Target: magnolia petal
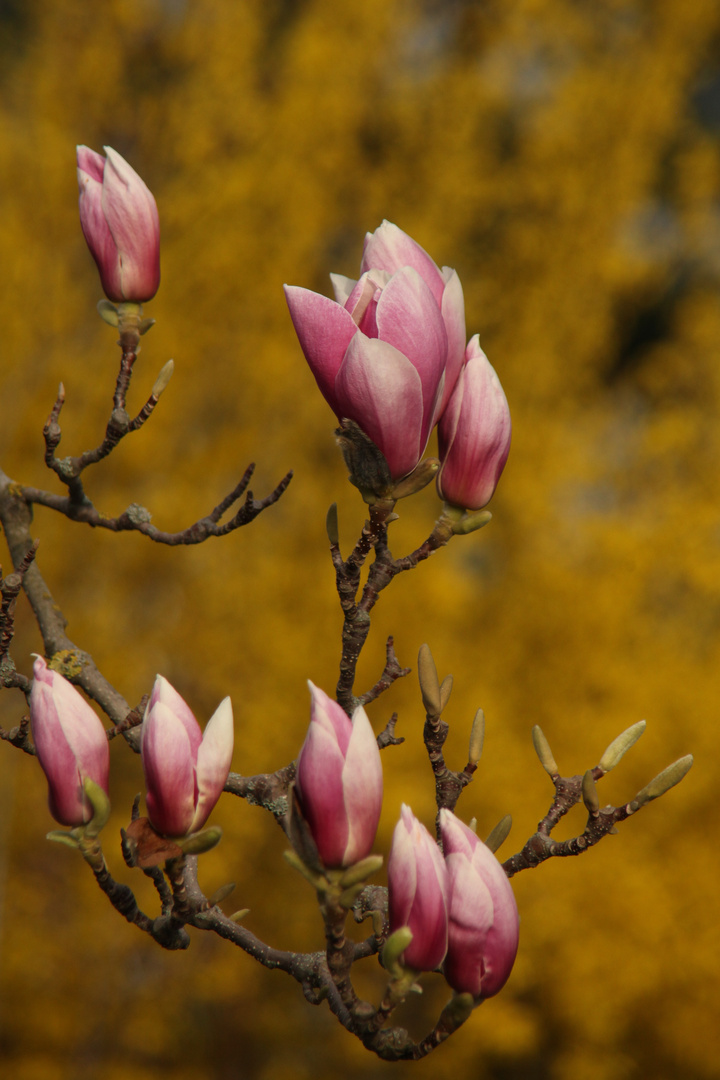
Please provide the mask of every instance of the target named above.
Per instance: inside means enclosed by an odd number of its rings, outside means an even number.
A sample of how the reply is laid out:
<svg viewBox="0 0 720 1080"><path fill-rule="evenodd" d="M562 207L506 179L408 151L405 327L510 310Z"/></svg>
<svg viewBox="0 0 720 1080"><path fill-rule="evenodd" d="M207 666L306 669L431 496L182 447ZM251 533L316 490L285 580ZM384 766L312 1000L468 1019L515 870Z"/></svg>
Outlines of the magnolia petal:
<svg viewBox="0 0 720 1080"><path fill-rule="evenodd" d="M157 291L160 280L159 253L159 217L155 199L146 184L124 158L110 147L104 147L107 156L102 187L102 209L118 252L122 287L122 298L142 302L151 299Z"/></svg>
<svg viewBox="0 0 720 1080"><path fill-rule="evenodd" d="M151 711L157 703L161 703L172 712L184 727L190 743L193 762L197 761L197 753L202 741L202 733L194 714L183 698L166 678L158 674L148 703L147 712Z"/></svg>
<svg viewBox="0 0 720 1080"><path fill-rule="evenodd" d="M351 342L336 381L337 400L343 417L353 419L385 455L393 478L398 479L410 472L416 466L424 447L421 443L423 417L422 384L418 373L408 359L390 344L381 340L369 338L358 332Z"/></svg>
<svg viewBox="0 0 720 1080"><path fill-rule="evenodd" d="M444 386L437 413L438 418L442 415L454 388L463 365L466 343L466 329L463 291L459 277L454 269L443 266L443 277L445 281L441 312L447 334L448 344Z"/></svg>
<svg viewBox="0 0 720 1080"><path fill-rule="evenodd" d="M444 285L439 269L427 252L408 235L391 222L385 220L375 232L366 234L360 273L377 268L392 274L404 267L413 267L429 287L437 305L441 304Z"/></svg>
<svg viewBox="0 0 720 1080"><path fill-rule="evenodd" d="M78 163L77 174L79 190L79 212L81 227L89 249L97 265L104 289L111 300L119 301L123 300L119 257L116 245L104 214L102 204L102 179L106 159L85 147L77 147Z"/></svg>
<svg viewBox="0 0 720 1080"><path fill-rule="evenodd" d="M489 892L466 856L458 852L446 857L448 873L449 912L448 950L444 966L445 977L456 992L469 992L476 998L481 994L485 964L485 949L487 935L493 921L493 906Z"/></svg>
<svg viewBox="0 0 720 1080"><path fill-rule="evenodd" d="M284 289L289 310L301 347L322 394L339 419L343 416L337 401L335 382L348 346L357 332L357 327L350 313L329 298L300 287L285 285Z"/></svg>
<svg viewBox="0 0 720 1080"><path fill-rule="evenodd" d="M422 446L423 450L433 423L438 388L443 375L448 353L448 338L440 310L425 282L414 269L407 267L395 273L383 290L377 305L376 319L378 337L392 345L410 360L420 376L423 389L423 423Z"/></svg>
<svg viewBox="0 0 720 1080"><path fill-rule="evenodd" d="M350 719L340 705L332 699L323 691L308 680L308 685L311 692L311 721L319 724L333 736L344 760L351 739L353 728Z"/></svg>
<svg viewBox="0 0 720 1080"><path fill-rule="evenodd" d="M203 826L222 793L229 774L233 752L234 738L233 712L230 698L226 697L220 704L206 725L201 744L197 753L196 776L198 795L194 818L189 831L194 832Z"/></svg>
<svg viewBox="0 0 720 1080"><path fill-rule="evenodd" d="M390 932L408 924L417 887L417 873L412 836L414 818L409 808L403 804L401 811L401 817L394 830L390 855L388 859L387 868L389 887L389 918Z"/></svg>
<svg viewBox="0 0 720 1080"><path fill-rule="evenodd" d="M330 278L336 301L340 306L345 307L348 299L357 284L356 280L340 274L330 273Z"/></svg>
<svg viewBox="0 0 720 1080"><path fill-rule="evenodd" d="M345 809L342 780L344 759L333 733L329 731L319 723L312 720L297 762L296 787L302 810L318 849L321 858L327 867L338 867L342 865L348 838L349 828Z"/></svg>
<svg viewBox="0 0 720 1080"><path fill-rule="evenodd" d="M381 811L383 794L383 777L380 753L372 727L363 707L358 707L353 714L351 736L347 750L343 774L344 803L349 827L348 841L343 858L343 865L350 866L370 854L374 842Z"/></svg>
<svg viewBox="0 0 720 1080"><path fill-rule="evenodd" d="M146 783L148 816L153 827L159 832L172 837L185 835L191 826L195 812L196 797L195 761L187 729L175 712L159 700L147 714L143 722L142 759Z"/></svg>

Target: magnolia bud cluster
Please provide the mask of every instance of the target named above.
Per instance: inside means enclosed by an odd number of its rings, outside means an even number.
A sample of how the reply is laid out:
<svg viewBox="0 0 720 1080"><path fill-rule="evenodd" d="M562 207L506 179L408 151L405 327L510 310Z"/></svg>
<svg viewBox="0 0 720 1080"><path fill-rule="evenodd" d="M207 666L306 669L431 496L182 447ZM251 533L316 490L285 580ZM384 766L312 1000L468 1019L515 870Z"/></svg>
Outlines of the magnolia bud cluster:
<svg viewBox="0 0 720 1080"><path fill-rule="evenodd" d="M303 352L322 393L340 421L353 420L383 454L393 481L399 481L418 467L432 431L437 424L441 465L437 478L438 495L448 504L468 510L479 510L491 499L508 456L511 434L509 407L501 385L475 334L466 347L463 289L455 269L438 267L428 254L396 225L386 221L374 233L366 235L359 280L331 274L336 300L293 285L285 288L290 313Z"/></svg>
<svg viewBox="0 0 720 1080"><path fill-rule="evenodd" d="M477 1002L498 993L508 978L517 952L519 919L511 884L493 852L449 810L440 811L440 827L444 852L406 805L394 833L388 868L390 932L408 927L412 939L402 955L402 965L417 972L442 968L449 985L459 993L469 993ZM311 725L298 759L296 789L300 806L324 866L329 870L346 868L370 856L380 815L383 794L382 769L376 740L363 707L356 708L351 721L341 707L311 683Z"/></svg>

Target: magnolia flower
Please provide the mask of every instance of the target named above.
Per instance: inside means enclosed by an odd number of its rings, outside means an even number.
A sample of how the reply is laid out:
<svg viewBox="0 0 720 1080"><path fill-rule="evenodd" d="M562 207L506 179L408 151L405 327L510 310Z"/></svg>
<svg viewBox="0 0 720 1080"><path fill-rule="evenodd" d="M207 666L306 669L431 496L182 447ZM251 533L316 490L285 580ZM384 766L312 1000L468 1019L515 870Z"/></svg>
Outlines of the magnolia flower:
<svg viewBox="0 0 720 1080"><path fill-rule="evenodd" d="M90 778L108 794L109 748L105 730L98 716L77 690L61 674L48 668L44 659L38 656L34 663L34 678L30 695L30 713L33 737L39 761L48 781L50 813L61 824L74 827L87 823L93 816L93 810L83 790L83 781Z"/></svg>
<svg viewBox="0 0 720 1080"><path fill-rule="evenodd" d="M395 828L388 865L389 919L390 933L407 925L414 937L403 955L403 964L418 971L433 970L439 966L445 957L448 939L447 888L447 871L439 847L424 826L417 820L408 806L402 805L400 820Z"/></svg>
<svg viewBox="0 0 720 1080"><path fill-rule="evenodd" d="M445 266L442 271L416 242L391 223L385 222L373 233L366 236L359 281L331 274L337 302L299 287L285 286L286 298L301 347L323 395L339 419L353 419L384 454L394 480L411 473L421 459L431 431L451 393L461 368L465 342L464 299L457 272Z"/></svg>
<svg viewBox="0 0 720 1080"><path fill-rule="evenodd" d="M324 692L309 682L311 697L311 722L297 762L296 789L301 808L323 863L329 868L348 867L369 855L374 841L381 810L383 790L382 768L376 739L364 709L358 706L350 720L344 710Z"/></svg>
<svg viewBox="0 0 720 1080"><path fill-rule="evenodd" d="M463 367L447 407L439 423L438 431L441 466L437 479L438 492L445 501L463 509L478 510L486 505L492 497L509 454L511 435L510 413L504 392L496 374L479 345L479 340L476 334L468 344Z"/></svg>
<svg viewBox="0 0 720 1080"><path fill-rule="evenodd" d="M88 246L98 268L103 289L110 301L142 303L152 298L157 291L160 279L159 246L159 217L154 197L140 177L122 157L110 147L105 147L106 158L84 146L77 146L77 169L81 226Z"/></svg>
<svg viewBox="0 0 720 1080"><path fill-rule="evenodd" d="M443 969L448 983L456 992L467 992L477 999L493 996L503 987L511 971L518 948L519 917L511 885L500 863L486 845L450 811L440 810L440 826L448 875L448 907L449 917L448 950Z"/></svg>
<svg viewBox="0 0 720 1080"><path fill-rule="evenodd" d="M203 734L189 706L167 680L158 674L146 711L141 732L141 751L147 791L146 799L150 823L157 832L172 837L180 837L197 831L203 826L222 792L229 773L233 749L233 715L229 697L223 700L207 724Z"/></svg>

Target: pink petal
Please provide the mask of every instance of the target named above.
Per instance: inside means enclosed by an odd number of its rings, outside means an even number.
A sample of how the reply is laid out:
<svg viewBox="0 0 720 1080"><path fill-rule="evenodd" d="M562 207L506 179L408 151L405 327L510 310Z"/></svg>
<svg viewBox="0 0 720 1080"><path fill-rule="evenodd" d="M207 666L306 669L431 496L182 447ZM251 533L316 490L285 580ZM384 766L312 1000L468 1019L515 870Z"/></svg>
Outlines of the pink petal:
<svg viewBox="0 0 720 1080"><path fill-rule="evenodd" d="M336 381L337 400L341 416L353 419L386 456L392 477L398 478L407 475L417 464L425 445L421 443L423 419L422 385L420 377L410 361L389 343L369 338L358 332L351 342Z"/></svg>
<svg viewBox="0 0 720 1080"><path fill-rule="evenodd" d="M185 729L191 748L193 763L197 758L197 753L202 741L202 733L198 723L192 711L183 698L166 678L158 674L153 689L147 708L149 713L157 703L161 703L170 710L181 723Z"/></svg>
<svg viewBox="0 0 720 1080"><path fill-rule="evenodd" d="M218 800L223 790L229 774L233 752L234 738L233 714L230 698L225 697L207 724L197 755L196 775L198 798L194 817L189 831L194 832L202 827Z"/></svg>
<svg viewBox="0 0 720 1080"><path fill-rule="evenodd" d="M350 313L328 298L303 288L285 285L285 293L292 320L303 352L324 397L340 420L343 415L338 405L335 387L336 378L349 344L358 331Z"/></svg>
<svg viewBox="0 0 720 1080"><path fill-rule="evenodd" d="M366 235L360 273L377 268L392 274L404 267L413 267L420 275L431 291L439 307L441 303L444 284L438 267L424 249L395 225L385 220L373 234Z"/></svg>
<svg viewBox="0 0 720 1080"><path fill-rule="evenodd" d="M345 758L351 738L353 727L350 719L340 705L332 699L323 691L308 680L308 685L311 692L311 722L318 723L335 738L337 744L341 754Z"/></svg>
<svg viewBox="0 0 720 1080"><path fill-rule="evenodd" d="M447 361L445 369L445 379L442 396L437 413L437 418L441 416L453 391L463 365L466 342L466 329L463 292L460 280L455 270L443 266L443 277L446 282L442 300L442 316L445 326L448 340Z"/></svg>
<svg viewBox="0 0 720 1080"><path fill-rule="evenodd" d="M102 209L119 254L123 299L141 302L151 299L157 291L160 279L159 258L159 217L154 197L142 179L122 157L110 147L104 147L107 156L102 189Z"/></svg>
<svg viewBox="0 0 720 1080"><path fill-rule="evenodd" d="M147 714L143 722L142 743L142 758L147 790L146 799L150 822L157 831L170 836L183 836L189 831L195 812L196 788L194 757L186 728L175 712L161 702L157 702Z"/></svg>
<svg viewBox="0 0 720 1080"><path fill-rule="evenodd" d="M318 849L321 858L327 867L341 867L346 849L349 830L344 802L342 779L344 758L339 749L334 735L318 723L311 722L305 741L298 757L296 784L302 810Z"/></svg>
<svg viewBox="0 0 720 1080"><path fill-rule="evenodd" d="M372 727L364 709L358 706L353 715L351 735L342 776L345 808L347 814L349 833L347 846L343 858L343 865L348 866L366 857L371 851L374 842L381 811L383 794L383 777L380 753Z"/></svg>
<svg viewBox="0 0 720 1080"><path fill-rule="evenodd" d="M448 352L447 334L440 310L428 287L413 268L405 268L395 273L384 289L378 302L376 316L378 337L389 343L410 360L420 375L423 391L423 429L421 439L423 450L431 429L439 388L445 368Z"/></svg>

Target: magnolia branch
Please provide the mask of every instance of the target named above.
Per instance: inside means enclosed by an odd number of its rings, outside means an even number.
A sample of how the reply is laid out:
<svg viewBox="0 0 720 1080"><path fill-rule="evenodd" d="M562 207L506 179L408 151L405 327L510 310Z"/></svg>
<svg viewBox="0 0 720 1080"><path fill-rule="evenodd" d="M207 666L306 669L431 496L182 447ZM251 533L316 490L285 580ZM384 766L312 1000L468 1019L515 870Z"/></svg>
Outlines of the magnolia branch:
<svg viewBox="0 0 720 1080"><path fill-rule="evenodd" d="M227 522L220 524L220 520L231 506L245 493L256 466L251 462L237 486L205 517L200 519L186 529L174 533L161 530L151 523L151 513L144 507L134 503L114 519L98 511L84 493L79 503L72 495L62 496L31 487L22 487L18 489L27 504L42 505L61 513L72 520L115 532L132 531L139 532L155 542L171 546L199 544L212 536L218 537L226 535L254 520L263 510L277 502L287 488L293 476L292 471L288 472L271 493L260 500L255 499L252 491L248 490L242 505L235 515Z"/></svg>

